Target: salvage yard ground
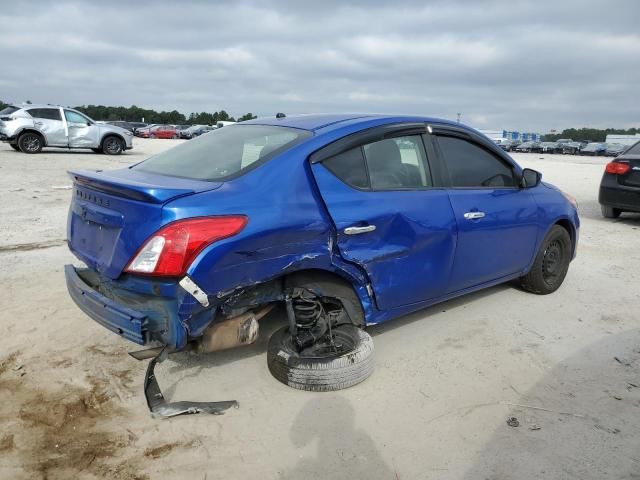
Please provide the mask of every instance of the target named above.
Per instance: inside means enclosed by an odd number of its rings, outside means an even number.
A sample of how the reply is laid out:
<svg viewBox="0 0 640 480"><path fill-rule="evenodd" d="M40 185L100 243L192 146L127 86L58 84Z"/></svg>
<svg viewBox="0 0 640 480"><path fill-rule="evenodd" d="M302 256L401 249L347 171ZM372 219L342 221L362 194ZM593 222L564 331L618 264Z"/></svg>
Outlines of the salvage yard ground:
<svg viewBox="0 0 640 480"><path fill-rule="evenodd" d="M238 400L241 406L221 416L196 415L161 421L150 419L141 389L146 364L133 360L125 353L135 347L86 318L67 296L62 265L75 261L64 244L66 215L71 193L68 168L118 169L175 145L179 141L134 139L134 150L118 157L54 150L30 157L0 143L0 425L0 479L164 478L221 479L571 479L640 479L640 215L625 215L614 221L601 219L596 192L606 159L555 155L515 154L517 162L543 172L543 178L578 198L582 224L578 254L560 291L545 297L528 294L510 285L499 286L438 305L371 330L376 347L376 371L365 383L341 392L320 394L292 390L273 379L267 369L265 354L267 336L285 319L282 310L273 311L264 321L259 342L251 347L203 356L179 353L157 367L157 376L168 400ZM507 418L516 417L520 426L507 426Z"/></svg>

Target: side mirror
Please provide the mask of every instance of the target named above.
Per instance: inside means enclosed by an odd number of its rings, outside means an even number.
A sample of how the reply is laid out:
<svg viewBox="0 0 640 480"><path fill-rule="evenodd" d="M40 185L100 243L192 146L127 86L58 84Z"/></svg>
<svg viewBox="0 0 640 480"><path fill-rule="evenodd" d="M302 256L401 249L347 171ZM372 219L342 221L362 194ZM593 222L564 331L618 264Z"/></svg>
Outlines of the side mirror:
<svg viewBox="0 0 640 480"><path fill-rule="evenodd" d="M541 183L542 177L542 173L532 169L526 168L522 171L521 184L521 188L532 188L537 186Z"/></svg>
<svg viewBox="0 0 640 480"><path fill-rule="evenodd" d="M87 122L87 126L92 126L92 122L88 121Z"/></svg>

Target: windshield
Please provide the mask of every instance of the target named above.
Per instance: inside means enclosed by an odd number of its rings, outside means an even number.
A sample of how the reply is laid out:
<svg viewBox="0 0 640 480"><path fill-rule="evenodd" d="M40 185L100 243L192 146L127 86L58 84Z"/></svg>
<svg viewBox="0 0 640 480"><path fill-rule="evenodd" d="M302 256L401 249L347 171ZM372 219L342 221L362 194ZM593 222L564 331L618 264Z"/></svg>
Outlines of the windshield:
<svg viewBox="0 0 640 480"><path fill-rule="evenodd" d="M148 159L132 168L152 173L199 180L221 180L231 177L276 155L311 135L308 131L283 127L259 125L234 125L213 131Z"/></svg>
<svg viewBox="0 0 640 480"><path fill-rule="evenodd" d="M13 113L20 109L19 108L11 106L8 106L0 111L0 115L8 115Z"/></svg>

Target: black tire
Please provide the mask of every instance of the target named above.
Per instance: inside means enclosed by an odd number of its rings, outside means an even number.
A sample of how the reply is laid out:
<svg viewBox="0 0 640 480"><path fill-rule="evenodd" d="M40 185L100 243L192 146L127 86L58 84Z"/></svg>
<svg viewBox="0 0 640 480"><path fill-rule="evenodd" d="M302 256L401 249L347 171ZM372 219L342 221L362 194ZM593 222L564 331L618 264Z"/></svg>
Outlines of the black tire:
<svg viewBox="0 0 640 480"><path fill-rule="evenodd" d="M102 144L102 152L108 155L120 155L124 149L122 140L118 137L113 135L109 135L103 139Z"/></svg>
<svg viewBox="0 0 640 480"><path fill-rule="evenodd" d="M269 340L267 355L268 368L273 376L282 383L296 389L316 392L333 391L344 389L355 385L363 381L370 376L373 370L373 356L374 348L372 338L361 329L353 325L342 325L334 328L332 332L336 338L336 342L350 343L348 351L336 354L328 351L325 355L299 353L293 348L288 327L284 327L273 334Z"/></svg>
<svg viewBox="0 0 640 480"><path fill-rule="evenodd" d="M41 135L37 133L33 132L26 132L22 133L18 139L18 147L21 152L29 154L33 154L40 153L44 145L44 141Z"/></svg>
<svg viewBox="0 0 640 480"><path fill-rule="evenodd" d="M100 148L92 148L91 150L95 153L103 153L103 150Z"/></svg>
<svg viewBox="0 0 640 480"><path fill-rule="evenodd" d="M604 205L601 205L601 210L603 217L612 219L616 219L617 218L621 215L622 211L619 209Z"/></svg>
<svg viewBox="0 0 640 480"><path fill-rule="evenodd" d="M10 143L12 144L8 144L12 147L11 148L17 151L20 151L20 149L18 145L16 144Z"/></svg>
<svg viewBox="0 0 640 480"><path fill-rule="evenodd" d="M555 292L563 282L567 273L572 254L572 245L570 236L566 229L558 225L554 225L543 241L532 267L528 274L520 278L520 282L523 289L529 292L541 295L545 295Z"/></svg>

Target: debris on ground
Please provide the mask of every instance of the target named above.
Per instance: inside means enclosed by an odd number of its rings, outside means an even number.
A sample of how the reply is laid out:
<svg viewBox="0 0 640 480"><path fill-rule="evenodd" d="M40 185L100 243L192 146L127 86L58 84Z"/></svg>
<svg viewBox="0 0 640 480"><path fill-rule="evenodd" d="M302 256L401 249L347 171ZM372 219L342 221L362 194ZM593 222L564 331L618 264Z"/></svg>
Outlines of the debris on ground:
<svg viewBox="0 0 640 480"><path fill-rule="evenodd" d="M520 426L520 422L519 421L516 417L509 417L506 423L511 427L518 427Z"/></svg>
<svg viewBox="0 0 640 480"><path fill-rule="evenodd" d="M541 429L541 427L537 424L533 424L529 425L529 430L534 431L542 430Z"/></svg>
<svg viewBox="0 0 640 480"><path fill-rule="evenodd" d="M614 355L614 360L621 364L621 365L626 366L630 366L632 365L628 362L624 360L621 360L619 357L615 356Z"/></svg>

